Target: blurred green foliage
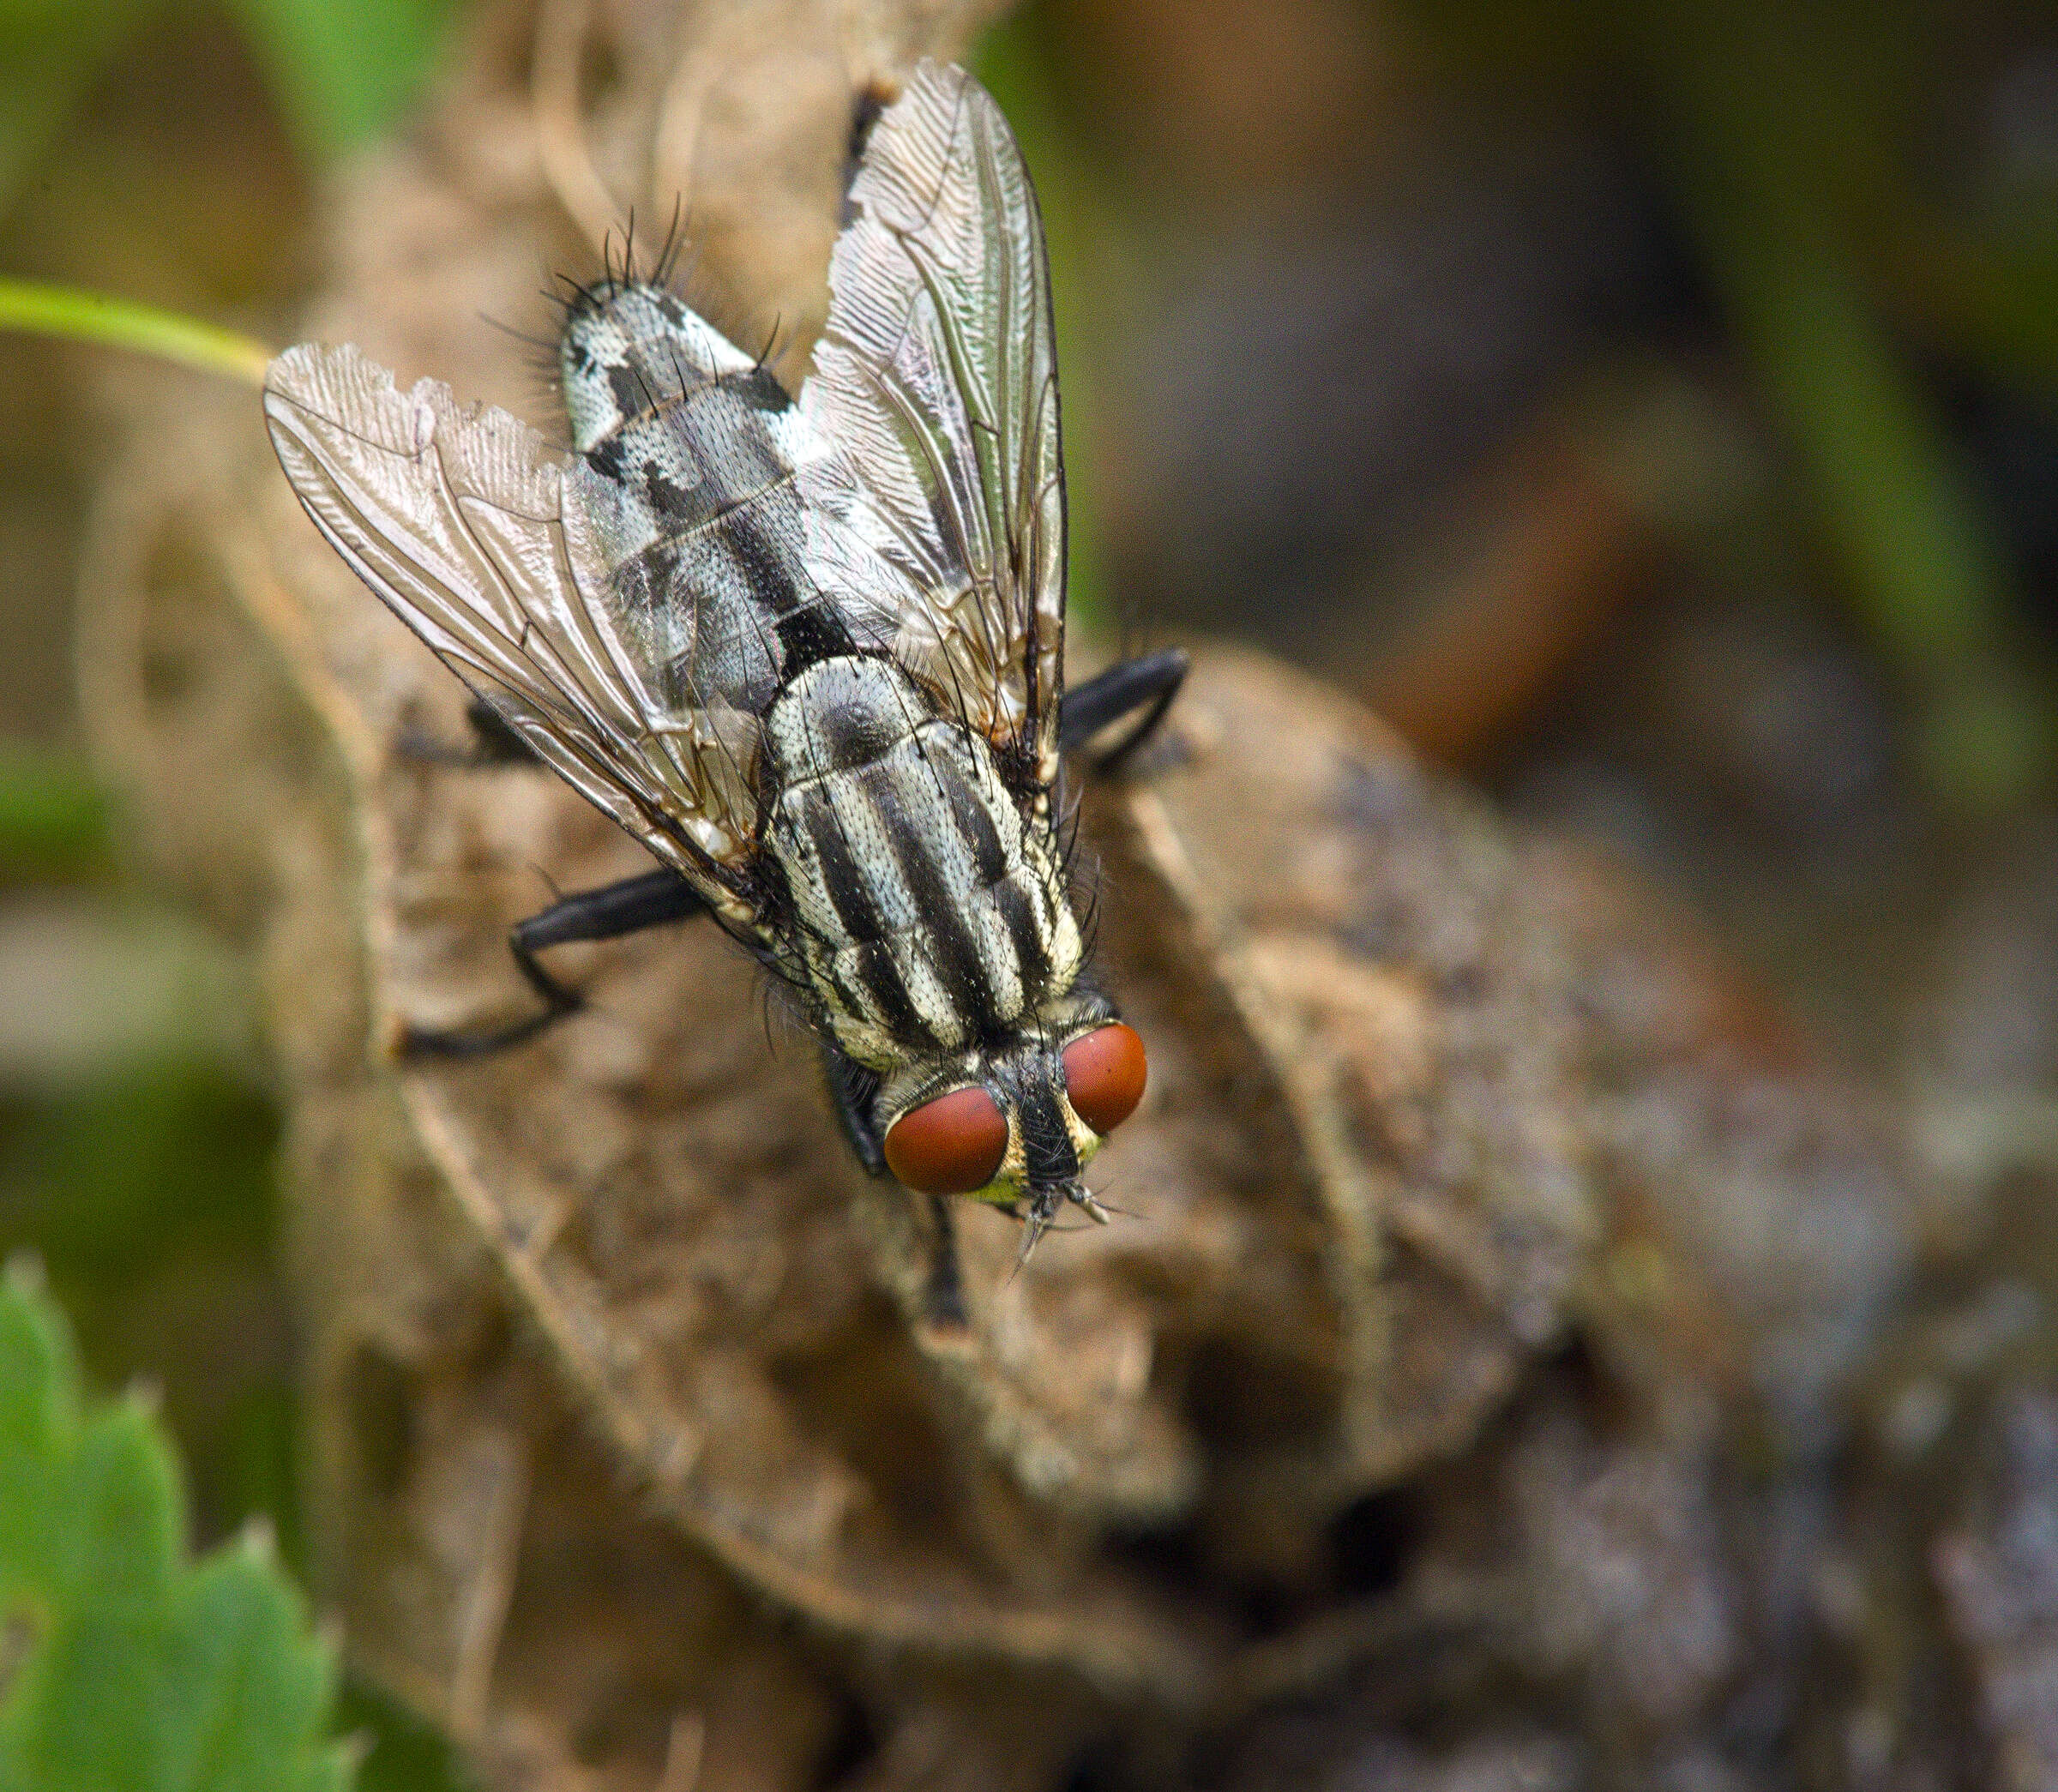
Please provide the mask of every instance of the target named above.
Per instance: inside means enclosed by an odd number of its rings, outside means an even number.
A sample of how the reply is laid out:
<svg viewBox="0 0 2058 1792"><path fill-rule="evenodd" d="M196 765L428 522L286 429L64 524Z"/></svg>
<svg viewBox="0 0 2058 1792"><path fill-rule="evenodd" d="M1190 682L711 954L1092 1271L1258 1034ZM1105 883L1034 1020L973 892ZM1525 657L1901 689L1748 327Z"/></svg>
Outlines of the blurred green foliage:
<svg viewBox="0 0 2058 1792"><path fill-rule="evenodd" d="M263 1531L252 1530L197 1562L185 1558L184 1502L171 1451L147 1402L136 1398L87 1405L66 1327L19 1265L0 1284L0 1614L7 1642L0 1663L0 1787L6 1792L315 1792L348 1786L352 1777L348 1750L326 1735L335 1685L331 1649L310 1637L303 1600L278 1566Z"/></svg>
<svg viewBox="0 0 2058 1792"><path fill-rule="evenodd" d="M223 0L266 74L280 111L304 153L318 163L346 152L387 127L423 83L458 0ZM117 54L146 26L201 11L197 0L0 0L0 210L51 146L75 105Z"/></svg>
<svg viewBox="0 0 2058 1792"><path fill-rule="evenodd" d="M230 0L231 9L262 63L286 119L306 153L330 157L375 135L390 123L421 85L455 0Z"/></svg>
<svg viewBox="0 0 2058 1792"><path fill-rule="evenodd" d="M1919 233L1925 213L1888 122L1905 111L1925 40L1912 9L1766 10L1740 23L1733 7L1693 0L1640 34L1656 93L1672 124L1669 150L1682 199L1730 320L1807 473L1820 532L1875 641L1900 670L1921 706L1918 749L1931 785L1962 809L1995 810L2049 783L2058 751L2050 668L2031 647L2007 558L1974 478L1923 392L1894 329L1895 296L1880 275L1895 239ZM2009 379L2034 386L2058 364L2058 304L2020 359L2002 357ZM1904 329L1929 324L1941 348L1977 353L1992 343L1952 343L1944 320L1902 316Z"/></svg>
<svg viewBox="0 0 2058 1792"><path fill-rule="evenodd" d="M1068 602L1074 619L1090 633L1111 629L1120 622L1107 598L1099 522L1098 394L1089 375L1094 359L1083 340L1092 324L1100 234L1108 225L1097 193L1066 134L1052 87L1050 50L1043 18L1033 11L1017 11L1001 21L981 39L973 70L999 101L1016 135L1035 186L1048 247L1062 394L1068 523Z"/></svg>
<svg viewBox="0 0 2058 1792"><path fill-rule="evenodd" d="M0 210L4 208L24 179L48 150L69 113L120 45L148 12L147 0L4 0L0 5Z"/></svg>
<svg viewBox="0 0 2058 1792"><path fill-rule="evenodd" d="M461 1783L448 1747L432 1729L359 1687L336 1688L328 1649L312 1641L291 1576L304 1561L296 1488L299 1434L288 1317L275 1260L277 1115L248 1067L184 1037L137 1043L0 1087L0 1254L32 1250L79 1331L76 1347L54 1303L11 1283L0 1295L0 1789L360 1787L366 1792L441 1792ZM0 213L59 156L78 108L161 35L226 17L241 36L304 165L317 169L388 127L428 75L458 0L0 0ZM35 914L81 899L117 936L138 899L118 894L120 817L74 750L0 740L0 891ZM208 325L83 294L0 280L0 310L14 327L105 340L248 378L255 345ZM154 1399L82 1406L77 1356L97 1380L148 1380ZM179 1437L192 1476L182 1488L164 1435ZM226 1540L197 1563L184 1559L188 1535Z"/></svg>
<svg viewBox="0 0 2058 1792"><path fill-rule="evenodd" d="M184 1441L193 1476L192 1499L176 1502L166 1535L230 1536L256 1523L269 1538L264 1572L274 1580L304 1560L296 1485L298 1418L275 1273L277 1119L269 1100L219 1062L172 1051L110 1065L73 1085L0 1094L0 1250L35 1249L51 1287L78 1319L98 1374L111 1379L146 1374L156 1384L162 1415ZM364 1792L442 1792L460 1783L448 1747L433 1731L363 1689L346 1689L334 1726L370 1746L355 1780ZM0 1303L0 1515L7 1509L6 1480L28 1459L3 1408L21 1373L7 1357L7 1320ZM75 1387L72 1344L54 1308L36 1308L37 1344ZM0 1560L0 1638L12 1610ZM90 1784L153 1786L154 1780L115 1777ZM41 1776L27 1783L59 1789L77 1782ZM0 1688L8 1685L8 1656L0 1646ZM48 1696L60 1705L74 1695L59 1685ZM0 1756L0 1792L14 1786Z"/></svg>
<svg viewBox="0 0 2058 1792"><path fill-rule="evenodd" d="M1486 78L1535 99L1600 110L1640 136L1682 219L1770 414L1784 431L1803 482L1796 520L1828 556L1859 620L1914 701L1920 769L1946 808L1972 815L1997 811L2050 788L2058 772L2058 670L2030 629L1995 516L1918 370L1923 358L1963 364L2048 406L2058 401L2058 186L2011 188L2006 171L1986 170L1983 201L1949 203L1917 170L1943 70L1964 62L1971 21L1929 0L1786 8L1771 0L1684 0L1662 6L1626 0L1419 0L1415 9L1459 80Z"/></svg>
<svg viewBox="0 0 2058 1792"><path fill-rule="evenodd" d="M80 876L107 864L107 806L85 766L73 756L0 740L0 877L16 879Z"/></svg>

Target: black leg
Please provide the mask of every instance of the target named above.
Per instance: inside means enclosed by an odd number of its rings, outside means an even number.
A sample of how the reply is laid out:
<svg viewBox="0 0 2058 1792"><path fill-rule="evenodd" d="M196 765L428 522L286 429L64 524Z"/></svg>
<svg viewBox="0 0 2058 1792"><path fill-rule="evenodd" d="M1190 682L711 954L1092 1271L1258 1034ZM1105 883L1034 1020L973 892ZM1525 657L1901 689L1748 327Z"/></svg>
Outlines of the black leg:
<svg viewBox="0 0 2058 1792"><path fill-rule="evenodd" d="M854 1062L829 1039L821 1041L822 1065L831 1103L855 1156L869 1176L880 1178L888 1172L882 1140L872 1115L871 1100L877 1084L870 1073Z"/></svg>
<svg viewBox="0 0 2058 1792"><path fill-rule="evenodd" d="M1076 751L1107 725L1148 705L1145 716L1115 745L1094 758L1092 767L1098 773L1111 774L1154 732L1176 696L1189 666L1188 655L1176 647L1116 664L1065 694L1060 704L1059 734L1062 750Z"/></svg>
<svg viewBox="0 0 2058 1792"><path fill-rule="evenodd" d="M831 1041L824 1039L821 1046L825 1078L832 1103L855 1156L869 1175L882 1178L889 1173L871 1104L876 1085L871 1073L854 1062ZM928 1324L940 1330L963 1331L967 1325L953 1214L945 1197L928 1196L932 1220L931 1259L923 1302Z"/></svg>
<svg viewBox="0 0 2058 1792"><path fill-rule="evenodd" d="M706 902L684 879L671 870L660 870L564 898L511 929L508 943L519 971L545 1003L542 1012L500 1028L475 1032L444 1031L408 1028L401 1044L404 1056L466 1058L484 1055L520 1044L585 1005L582 994L553 978L535 954L556 944L614 938L706 912Z"/></svg>
<svg viewBox="0 0 2058 1792"><path fill-rule="evenodd" d="M466 715L474 737L468 746L456 747L411 730L402 735L398 743L400 754L423 763L472 769L520 765L541 768L542 763L532 749L490 703L475 696L468 702Z"/></svg>
<svg viewBox="0 0 2058 1792"><path fill-rule="evenodd" d="M947 1197L929 1196L934 1231L929 1279L924 1290L925 1315L930 1325L938 1330L964 1331L968 1326L960 1261L956 1247L954 1217Z"/></svg>

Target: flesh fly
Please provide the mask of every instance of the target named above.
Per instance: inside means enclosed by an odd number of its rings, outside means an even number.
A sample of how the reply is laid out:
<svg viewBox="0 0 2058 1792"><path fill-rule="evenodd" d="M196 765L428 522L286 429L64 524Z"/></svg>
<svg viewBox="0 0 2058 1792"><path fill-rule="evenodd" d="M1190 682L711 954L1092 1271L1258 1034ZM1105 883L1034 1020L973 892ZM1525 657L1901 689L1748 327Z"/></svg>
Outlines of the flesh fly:
<svg viewBox="0 0 2058 1792"><path fill-rule="evenodd" d="M412 1035L417 1052L465 1055L514 1044L581 1004L537 953L705 913L793 992L821 1047L831 1098L863 1165L933 1200L937 1317L962 1321L945 1196L972 1195L1024 1220L1023 1256L1068 1205L1104 1218L1080 1171L1145 1090L1144 1044L1092 977L1063 848L1063 755L1126 714L1140 717L1118 755L1163 715L1186 666L1176 652L1131 662L1064 691L1065 498L1046 256L1033 194L1015 143L992 99L962 71L924 63L873 125L858 161L831 266L828 321L797 397L653 278L609 275L569 303L558 354L569 455L501 410L459 407L446 385L425 380L406 391L353 347L296 346L272 365L264 402L278 457L309 515L355 573L462 678L493 721L644 844L661 869L561 900L513 929L513 951L545 1010L493 1033Z"/></svg>

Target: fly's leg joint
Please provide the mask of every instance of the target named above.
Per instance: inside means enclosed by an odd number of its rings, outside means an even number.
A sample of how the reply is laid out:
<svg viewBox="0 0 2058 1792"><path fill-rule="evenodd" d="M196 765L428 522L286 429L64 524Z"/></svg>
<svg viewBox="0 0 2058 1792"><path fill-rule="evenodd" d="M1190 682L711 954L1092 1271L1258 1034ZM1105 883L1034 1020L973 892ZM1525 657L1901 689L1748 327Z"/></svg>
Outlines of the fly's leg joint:
<svg viewBox="0 0 2058 1792"><path fill-rule="evenodd" d="M1090 766L1096 776L1118 776L1136 753L1156 734L1186 677L1190 661L1183 649L1170 649L1114 665L1064 695L1060 710L1060 743L1065 751L1079 751L1104 729L1130 715L1143 713L1118 742L1092 757Z"/></svg>

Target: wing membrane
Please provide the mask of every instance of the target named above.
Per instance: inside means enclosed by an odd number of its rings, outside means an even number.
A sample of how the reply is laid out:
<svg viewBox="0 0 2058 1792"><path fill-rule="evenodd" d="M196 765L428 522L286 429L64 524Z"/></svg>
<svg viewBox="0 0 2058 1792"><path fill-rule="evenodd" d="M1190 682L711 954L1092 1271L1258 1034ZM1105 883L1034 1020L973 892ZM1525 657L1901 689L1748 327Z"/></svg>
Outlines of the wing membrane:
<svg viewBox="0 0 2058 1792"><path fill-rule="evenodd" d="M304 508L348 564L442 659L578 791L719 902L754 845L755 805L742 770L752 745L750 719L661 701L638 657L615 625L608 571L582 486L593 475L557 458L536 433L502 410L458 407L447 385L424 379L406 393L356 348L304 345L280 356L268 375L264 402L274 448Z"/></svg>
<svg viewBox="0 0 2058 1792"><path fill-rule="evenodd" d="M833 250L829 316L799 404L840 451L809 470L811 501L845 519L924 595L897 630L902 658L996 741L1026 748L1044 785L1056 779L1064 611L1065 526L1056 376L1045 250L1032 187L1013 138L993 99L961 70L924 62L876 125L850 195L856 214Z"/></svg>

